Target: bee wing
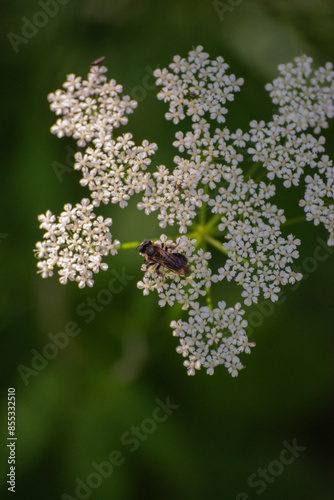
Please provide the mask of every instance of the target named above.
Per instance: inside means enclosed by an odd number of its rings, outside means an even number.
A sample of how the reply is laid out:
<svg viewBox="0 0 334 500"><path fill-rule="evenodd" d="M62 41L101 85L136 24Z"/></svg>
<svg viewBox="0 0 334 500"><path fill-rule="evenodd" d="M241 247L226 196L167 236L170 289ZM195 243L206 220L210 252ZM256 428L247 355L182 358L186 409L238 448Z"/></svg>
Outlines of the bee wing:
<svg viewBox="0 0 334 500"><path fill-rule="evenodd" d="M175 272L185 268L189 269L187 265L188 263L187 259L183 254L177 253L166 253L163 264L165 267Z"/></svg>

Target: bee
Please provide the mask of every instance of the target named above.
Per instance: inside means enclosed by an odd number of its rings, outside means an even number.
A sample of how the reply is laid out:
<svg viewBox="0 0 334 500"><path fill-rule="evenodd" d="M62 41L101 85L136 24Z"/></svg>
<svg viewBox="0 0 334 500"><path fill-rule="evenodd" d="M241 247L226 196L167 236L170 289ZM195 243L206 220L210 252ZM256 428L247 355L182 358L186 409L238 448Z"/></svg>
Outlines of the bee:
<svg viewBox="0 0 334 500"><path fill-rule="evenodd" d="M186 256L180 253L173 253L169 251L177 247L173 244L169 245L161 244L162 245L154 244L149 239L145 239L136 249L142 255L144 255L145 259L148 263L146 266L146 271L149 267L154 266L155 270L159 276L163 276L162 267L170 270L179 275L185 276L191 272Z"/></svg>

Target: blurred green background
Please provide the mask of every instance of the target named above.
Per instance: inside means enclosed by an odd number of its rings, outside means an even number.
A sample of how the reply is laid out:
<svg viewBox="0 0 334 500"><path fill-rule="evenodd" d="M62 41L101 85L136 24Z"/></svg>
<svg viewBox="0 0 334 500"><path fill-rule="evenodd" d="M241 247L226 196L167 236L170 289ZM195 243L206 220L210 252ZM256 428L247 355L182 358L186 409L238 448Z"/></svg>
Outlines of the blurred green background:
<svg viewBox="0 0 334 500"><path fill-rule="evenodd" d="M230 107L226 123L231 129L246 128L251 119L268 119L275 111L263 86L277 75L276 66L304 53L313 57L317 65L334 60L334 6L332 0L308 1L156 1L56 0L40 2L17 0L2 7L1 19L2 91L1 117L2 133L2 192L0 296L1 310L1 498L11 498L7 488L7 387L16 388L17 441L16 446L16 499L52 500L61 498L124 499L265 499L278 500L283 498L332 500L333 496L333 418L334 414L333 311L333 251L322 250L323 261L313 260L319 237L326 242L326 232L307 223L289 229L302 238L301 263L307 276L297 290L285 289L285 299L250 335L258 343L252 354L241 359L248 367L234 380L220 367L212 378L201 372L188 378L169 326L170 320L179 318L179 311L158 307L155 294L143 298L135 283L142 277L140 257L131 249L109 258L109 271L98 275L93 289L78 290L76 284L60 285L56 276L44 281L36 273L36 260L31 249L42 236L36 217L48 209L58 214L66 202L78 203L88 192L78 184L79 174L66 171L60 180L54 166L69 165L75 146L71 140L57 138L48 132L55 119L46 101L47 94L61 87L67 73L86 76L90 62L104 54L109 78L115 78L140 103L127 126L138 142L145 138L160 145L154 163L171 165L175 151L171 145L176 128L162 118L167 106L157 101L150 74L157 67L165 67L176 53L184 56L199 43L212 57L223 56L237 76L244 76L245 84ZM122 241L140 240L149 235L161 234L154 219L136 211L134 202L126 211L109 206L100 210L114 219L112 233ZM74 321L81 333L24 384L17 370L20 364L31 368L34 348L39 354L50 341L48 334L62 332ZM82 315L89 299L101 297L116 269L129 277L121 292L92 316ZM300 191L279 190L277 202L291 217L302 214L296 203ZM108 460L114 449L121 453L122 463L96 477L96 465ZM21 37L28 20L41 25L14 49L8 37L9 32ZM229 286L219 298L232 305L240 292ZM175 407L168 414L157 410L157 399L165 402L167 397ZM334 158L333 125L326 132L328 153ZM76 493L77 479L95 486ZM145 433L130 444L129 437L141 426ZM301 447L293 453L284 451L286 444ZM164 421L154 423L152 413Z"/></svg>

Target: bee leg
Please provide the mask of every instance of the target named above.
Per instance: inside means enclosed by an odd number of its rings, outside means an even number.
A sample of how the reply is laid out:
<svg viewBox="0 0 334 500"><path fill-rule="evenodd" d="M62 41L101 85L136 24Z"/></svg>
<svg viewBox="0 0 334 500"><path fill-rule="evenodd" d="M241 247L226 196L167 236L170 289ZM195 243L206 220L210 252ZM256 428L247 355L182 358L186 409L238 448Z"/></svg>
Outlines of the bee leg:
<svg viewBox="0 0 334 500"><path fill-rule="evenodd" d="M154 266L154 269L156 273L160 276L162 276L164 275L162 270L162 266L161 265L156 263L157 262L148 262L150 263L146 263L145 268L146 272L151 266Z"/></svg>
<svg viewBox="0 0 334 500"><path fill-rule="evenodd" d="M161 269L161 265L159 264L157 264L155 268L156 273L160 276L163 276L163 271Z"/></svg>
<svg viewBox="0 0 334 500"><path fill-rule="evenodd" d="M171 249L175 249L178 245L172 243L168 245L166 245L163 241L160 246L161 246L161 248L166 250L167 251Z"/></svg>
<svg viewBox="0 0 334 500"><path fill-rule="evenodd" d="M165 247L167 251L170 250L175 250L173 249L177 248L177 246L179 245L175 244L171 243L173 244L165 245Z"/></svg>

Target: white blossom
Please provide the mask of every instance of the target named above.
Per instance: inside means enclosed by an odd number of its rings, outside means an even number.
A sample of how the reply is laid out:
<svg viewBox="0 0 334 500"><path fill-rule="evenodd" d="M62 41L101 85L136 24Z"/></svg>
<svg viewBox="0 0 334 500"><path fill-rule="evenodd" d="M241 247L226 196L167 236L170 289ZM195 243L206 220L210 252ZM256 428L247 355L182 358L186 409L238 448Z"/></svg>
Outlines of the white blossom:
<svg viewBox="0 0 334 500"><path fill-rule="evenodd" d="M137 101L131 100L128 96L120 97L122 86L116 84L115 79L108 82L104 74L108 69L103 66L96 65L91 67L86 81L72 74L69 75L63 86L65 90L59 90L48 95L51 110L62 116L50 130L59 137L70 136L77 140L78 146L84 147L102 132L106 135L112 134L113 129L125 124L129 121L125 115L133 112L137 105Z"/></svg>
<svg viewBox="0 0 334 500"><path fill-rule="evenodd" d="M93 65L86 80L71 74L61 89L49 95L50 106L58 118L51 131L59 137L72 136L83 150L75 154L75 169L81 172L80 184L89 189L90 197L74 207L68 203L57 218L50 210L39 216L41 230L45 231L43 241L36 244L39 271L43 277L51 276L57 266L61 283L76 280L80 288L93 285L93 274L108 268L102 257L116 254L121 242L112 239L109 229L113 221L94 212L101 203L127 207L131 196L138 195L137 209L146 215L155 214L159 227L164 230L174 228L173 240L164 233L152 243L163 246L165 252L182 253L187 259L190 272L180 275L162 266L162 270L146 263L141 267L145 274L137 284L145 296L153 291L157 293L160 307L181 304L182 318L172 321L173 336L180 338L177 352L183 356L187 374L192 375L202 368L211 376L217 366L224 365L233 378L243 367L239 357L243 352L249 354L255 344L247 338L247 322L239 300L232 307L216 297L215 285L224 280L237 283L245 308L264 298L276 303L284 286L300 280L303 275L293 270L301 240L286 232L284 211L271 201L276 193L274 182L279 178L287 189L305 182L305 196L298 204L305 209L306 219L316 225L323 224L329 233L328 245L334 245L334 166L325 152L325 139L320 133L334 115L334 72L331 63L313 71L311 58L302 56L278 68L280 76L266 86L277 112L269 121L250 121L249 130L230 130L225 124L229 104L243 84L243 80L230 73L228 65L221 56L212 61L200 45L189 52L188 57L175 56L169 67L154 71L159 89L158 98L169 105L165 118L176 124L183 120L189 127L176 132L173 144L177 151L173 159L174 164L151 166L151 159L158 146L146 140L136 144L131 133L115 134L116 129L127 122L137 103L122 94L122 86L105 77L105 66ZM254 175L258 164L266 168L267 182L257 181ZM213 265L211 248L220 253Z"/></svg>
<svg viewBox="0 0 334 500"><path fill-rule="evenodd" d="M276 177L283 180L283 185L287 188L298 186L302 177L306 186L304 198L300 200L299 205L304 208L307 220L317 225L322 222L329 233L328 245L334 246L333 218L334 214L333 169L331 160L324 153L325 138L320 135L321 130L328 127L328 119L334 118L334 74L333 65L329 63L315 70L312 67L312 58L305 56L295 58L292 63L278 66L280 76L266 86L273 103L278 106L279 114L273 115L273 120L267 123L253 121L250 125L251 140L255 144L247 150L252 156L253 160L261 162L267 170L268 179L272 180ZM312 175L307 174L307 169L313 169L317 172Z"/></svg>
<svg viewBox="0 0 334 500"><path fill-rule="evenodd" d="M248 341L246 333L247 321L243 320L244 311L240 308L240 304L237 303L234 308L227 308L225 302L218 302L218 307L213 309L195 303L194 305L197 309L189 310L189 321L172 321L173 335L180 338L180 346L176 350L184 356L189 358L184 362L189 375L195 375L195 370L199 370L202 367L206 369L207 374L212 375L216 367L223 364L233 376L237 376L239 371L243 368L238 355L256 344Z"/></svg>
<svg viewBox="0 0 334 500"><path fill-rule="evenodd" d="M93 274L108 269L108 265L102 262L102 257L109 254L115 255L120 244L118 240L112 241L112 236L109 229L112 223L111 218L104 219L100 216L96 217L93 211L94 207L89 199L84 199L73 208L70 204L64 205L64 210L57 218L48 210L45 215L39 215L40 227L45 230L43 242L37 242L35 253L39 261L37 266L43 278L53 275L54 268L57 266L61 284L66 284L68 280L77 281L80 289L86 285L93 286Z"/></svg>

